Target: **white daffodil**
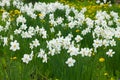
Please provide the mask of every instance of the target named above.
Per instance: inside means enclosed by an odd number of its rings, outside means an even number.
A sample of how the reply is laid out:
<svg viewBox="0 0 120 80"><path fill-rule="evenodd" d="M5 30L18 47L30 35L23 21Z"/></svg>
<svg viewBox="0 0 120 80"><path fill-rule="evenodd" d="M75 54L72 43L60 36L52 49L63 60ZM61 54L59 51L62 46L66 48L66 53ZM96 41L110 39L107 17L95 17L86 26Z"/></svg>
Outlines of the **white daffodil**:
<svg viewBox="0 0 120 80"><path fill-rule="evenodd" d="M15 51L20 49L19 44L16 39L15 41L10 43L11 47L10 45L10 50Z"/></svg>
<svg viewBox="0 0 120 80"><path fill-rule="evenodd" d="M76 42L80 42L83 38L79 35L78 34L75 38Z"/></svg>
<svg viewBox="0 0 120 80"><path fill-rule="evenodd" d="M3 31L3 26L0 25L0 32Z"/></svg>
<svg viewBox="0 0 120 80"><path fill-rule="evenodd" d="M113 39L109 41L109 42L111 46L116 46L116 41Z"/></svg>
<svg viewBox="0 0 120 80"><path fill-rule="evenodd" d="M30 55L26 54L25 53L22 59L23 62L27 64L28 64L30 60L31 60Z"/></svg>
<svg viewBox="0 0 120 80"><path fill-rule="evenodd" d="M110 57L113 57L113 53L114 54L116 53L111 49L110 48L108 52L105 53Z"/></svg>
<svg viewBox="0 0 120 80"><path fill-rule="evenodd" d="M73 55L77 56L79 53L79 48L73 47L75 46L70 46L67 52L70 53L70 56L74 56Z"/></svg>
<svg viewBox="0 0 120 80"><path fill-rule="evenodd" d="M94 39L93 47L96 48L103 46L102 45L102 40L96 39L95 41Z"/></svg>
<svg viewBox="0 0 120 80"><path fill-rule="evenodd" d="M68 59L65 63L69 65L67 66L70 67L74 66L74 63L77 61L71 57L69 58Z"/></svg>
<svg viewBox="0 0 120 80"><path fill-rule="evenodd" d="M22 59L23 62L27 64L30 63L28 62L32 60L34 55L33 56L33 51L31 51L31 54L24 54L23 58Z"/></svg>
<svg viewBox="0 0 120 80"><path fill-rule="evenodd" d="M43 59L42 63L43 61L43 63L47 63L48 57L47 59L47 54L44 54Z"/></svg>
<svg viewBox="0 0 120 80"><path fill-rule="evenodd" d="M22 15L21 15L16 19L17 25L20 23L24 23L22 24L26 23L26 18Z"/></svg>
<svg viewBox="0 0 120 80"><path fill-rule="evenodd" d="M33 46L37 47L38 46L41 44L39 42L36 38L33 42L32 40L33 44Z"/></svg>
<svg viewBox="0 0 120 80"><path fill-rule="evenodd" d="M82 57L87 56L91 57L92 53L92 49L86 48L81 48L80 55L81 53Z"/></svg>
<svg viewBox="0 0 120 80"><path fill-rule="evenodd" d="M13 40L13 35L10 35L10 40Z"/></svg>
<svg viewBox="0 0 120 80"><path fill-rule="evenodd" d="M43 57L45 53L46 52L42 49L40 49L40 52L39 52L37 57L43 58Z"/></svg>
<svg viewBox="0 0 120 80"><path fill-rule="evenodd" d="M3 42L4 42L3 46L8 45L8 37L3 37Z"/></svg>

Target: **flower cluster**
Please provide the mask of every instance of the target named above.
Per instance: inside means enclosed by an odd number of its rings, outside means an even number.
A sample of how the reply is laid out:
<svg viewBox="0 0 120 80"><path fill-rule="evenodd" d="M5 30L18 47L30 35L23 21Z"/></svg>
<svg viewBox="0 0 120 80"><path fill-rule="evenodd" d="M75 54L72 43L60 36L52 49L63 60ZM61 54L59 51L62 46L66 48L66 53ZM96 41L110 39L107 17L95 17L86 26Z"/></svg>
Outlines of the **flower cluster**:
<svg viewBox="0 0 120 80"><path fill-rule="evenodd" d="M41 58L43 63L47 63L51 56L62 54L63 49L69 56L66 62L65 60L65 63L70 67L74 66L75 61L76 63L75 57L79 55L81 55L81 57L87 57L85 56L91 57L93 53L93 52L97 54L98 49L106 47L107 52L103 52L110 57L114 57L112 56L116 53L115 52L113 48L118 44L116 44L117 40L115 40L120 38L120 18L116 12L112 11L109 14L105 11L97 11L95 16L95 20L88 17L86 17L85 13L87 10L87 8L83 8L79 11L73 7L69 7L68 5L64 5L58 2L48 4L39 2L34 4L30 3L29 4L25 4L19 0L15 0L11 2L10 0L6 2L3 2L5 1L0 2L0 7L4 9L5 11L0 14L2 17L1 22L2 20L3 24L0 24L0 41L1 39L0 46L4 47L8 46L10 50L15 52L22 49L27 47L31 52L31 54L26 54L23 52L24 54L22 60L23 62L28 64L33 59L33 55L37 55L38 58ZM3 7L7 6L11 6L16 8L19 15L15 16L12 16L13 20L11 20L11 14ZM85 38L88 37L93 40L90 43L89 40ZM24 43L25 42L25 46L22 46Z"/></svg>

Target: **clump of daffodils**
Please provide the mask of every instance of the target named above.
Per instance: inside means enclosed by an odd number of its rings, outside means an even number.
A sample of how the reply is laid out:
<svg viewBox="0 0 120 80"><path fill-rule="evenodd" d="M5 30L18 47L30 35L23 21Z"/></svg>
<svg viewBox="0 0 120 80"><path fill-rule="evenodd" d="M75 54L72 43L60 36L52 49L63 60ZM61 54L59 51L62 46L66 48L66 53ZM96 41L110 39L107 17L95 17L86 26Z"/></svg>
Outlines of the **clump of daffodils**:
<svg viewBox="0 0 120 80"><path fill-rule="evenodd" d="M12 7L16 8L16 14L20 14L18 15L12 15L13 20L11 20L11 16L10 12L6 10L0 14L2 18L0 21L4 24L0 24L0 46L7 47L9 47L10 51L14 52L21 51L26 49L29 51L26 53L22 52L23 54L21 59L24 63L28 64L37 54L37 58L41 58L43 63L45 63L49 62L50 57L56 55L63 54L62 52L62 51L66 52L64 54L69 55L68 60L67 58L65 62L68 66L69 67L73 67L75 64L76 60L76 56L86 57L90 57L94 54L98 54L99 48L101 49L102 48L105 54L110 58L114 56L115 54L113 47L116 47L117 40L115 40L120 38L120 18L117 12L111 11L109 14L105 11L97 11L95 16L95 20L88 17L86 17L85 13L87 10L87 8L83 8L79 11L73 7L69 7L68 5L64 5L60 3L57 2L48 4L39 2L34 4L34 6L32 3L26 4L18 0L11 1L9 0L7 2L5 1L1 1L0 3L0 7L4 9L6 9L6 7L10 7L12 4ZM102 59L100 59L100 63L101 62L105 61ZM59 14L55 14L58 10ZM86 37L90 37L87 40ZM30 54L27 53L31 52Z"/></svg>

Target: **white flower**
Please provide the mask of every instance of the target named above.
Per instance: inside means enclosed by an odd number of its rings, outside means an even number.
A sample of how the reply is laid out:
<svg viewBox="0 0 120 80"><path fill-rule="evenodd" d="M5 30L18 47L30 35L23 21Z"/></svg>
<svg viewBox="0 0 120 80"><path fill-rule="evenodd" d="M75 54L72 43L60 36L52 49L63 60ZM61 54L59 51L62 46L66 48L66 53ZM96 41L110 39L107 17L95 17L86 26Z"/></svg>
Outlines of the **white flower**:
<svg viewBox="0 0 120 80"><path fill-rule="evenodd" d="M87 8L85 7L83 7L81 11L81 13L83 13L87 11Z"/></svg>
<svg viewBox="0 0 120 80"><path fill-rule="evenodd" d="M84 36L92 30L89 28L85 28L87 29L85 29L80 33Z"/></svg>
<svg viewBox="0 0 120 80"><path fill-rule="evenodd" d="M52 33L56 31L55 30L52 26L52 28L50 28L50 30Z"/></svg>
<svg viewBox="0 0 120 80"><path fill-rule="evenodd" d="M111 5L113 4L109 4L109 7L113 6Z"/></svg>
<svg viewBox="0 0 120 80"><path fill-rule="evenodd" d="M32 38L32 35L26 31L22 31L21 35L23 39L24 38Z"/></svg>
<svg viewBox="0 0 120 80"><path fill-rule="evenodd" d="M105 3L101 2L100 5L103 5Z"/></svg>
<svg viewBox="0 0 120 80"><path fill-rule="evenodd" d="M10 40L13 40L13 35L10 35Z"/></svg>
<svg viewBox="0 0 120 80"><path fill-rule="evenodd" d="M30 49L33 49L34 47L32 43L28 44L30 45Z"/></svg>
<svg viewBox="0 0 120 80"><path fill-rule="evenodd" d="M31 54L24 54L24 55L22 59L23 62L27 64L30 62L28 61L31 61L34 55L33 56L33 51L31 51Z"/></svg>
<svg viewBox="0 0 120 80"><path fill-rule="evenodd" d="M116 46L116 42L113 38L112 40L109 41L111 42L109 42L111 46Z"/></svg>
<svg viewBox="0 0 120 80"><path fill-rule="evenodd" d="M3 26L0 25L0 32L3 31Z"/></svg>
<svg viewBox="0 0 120 80"><path fill-rule="evenodd" d="M113 21L111 20L109 20L108 23L109 26L113 25Z"/></svg>
<svg viewBox="0 0 120 80"><path fill-rule="evenodd" d="M100 2L100 0L96 0L96 3L99 4Z"/></svg>
<svg viewBox="0 0 120 80"><path fill-rule="evenodd" d="M27 29L27 25L23 23L20 27L20 29L25 30Z"/></svg>
<svg viewBox="0 0 120 80"><path fill-rule="evenodd" d="M120 27L117 27L115 31L115 36L116 38L120 38Z"/></svg>
<svg viewBox="0 0 120 80"><path fill-rule="evenodd" d="M47 59L47 54L44 54L43 59L42 63L43 61L43 63L47 63L48 57Z"/></svg>
<svg viewBox="0 0 120 80"><path fill-rule="evenodd" d="M120 16L117 15L119 14L113 11L111 11L110 14L114 19L116 19Z"/></svg>
<svg viewBox="0 0 120 80"><path fill-rule="evenodd" d="M10 46L10 50L15 51L20 49L19 44L16 39L15 41L10 43L11 47Z"/></svg>
<svg viewBox="0 0 120 80"><path fill-rule="evenodd" d="M9 13L7 12L3 12L2 16L2 20L5 21L5 19L9 17Z"/></svg>
<svg viewBox="0 0 120 80"><path fill-rule="evenodd" d="M59 38L62 34L61 31L59 31L57 35Z"/></svg>
<svg viewBox="0 0 120 80"><path fill-rule="evenodd" d="M109 46L109 40L104 39L102 42L102 45L106 46L105 47Z"/></svg>
<svg viewBox="0 0 120 80"><path fill-rule="evenodd" d="M60 40L62 41L62 44L64 49L68 49L70 47L71 43L70 41L71 41L72 34L70 37L70 35L68 36L64 39Z"/></svg>
<svg viewBox="0 0 120 80"><path fill-rule="evenodd" d="M72 21L68 23L68 27L71 29L75 27L77 23L74 21Z"/></svg>
<svg viewBox="0 0 120 80"><path fill-rule="evenodd" d="M37 47L38 46L41 44L39 42L36 38L33 42L32 40L33 44L33 46Z"/></svg>
<svg viewBox="0 0 120 80"><path fill-rule="evenodd" d="M16 29L15 31L14 29L14 34L19 34L23 31L20 29Z"/></svg>
<svg viewBox="0 0 120 80"><path fill-rule="evenodd" d="M77 61L71 57L69 58L68 59L65 63L69 65L67 66L70 67L74 66L74 63Z"/></svg>
<svg viewBox="0 0 120 80"><path fill-rule="evenodd" d="M37 57L43 58L45 53L46 52L42 49L40 49L40 52L39 52Z"/></svg>
<svg viewBox="0 0 120 80"><path fill-rule="evenodd" d="M81 48L80 54L83 56L81 57L88 56L90 57L92 54L92 49L86 48Z"/></svg>
<svg viewBox="0 0 120 80"><path fill-rule="evenodd" d="M47 59L47 54L44 53L46 52L42 49L40 49L40 52L39 52L37 57L44 59L42 61L43 63L47 63L48 57Z"/></svg>
<svg viewBox="0 0 120 80"><path fill-rule="evenodd" d="M104 38L109 39L113 39L111 38L115 35L114 34L113 30L109 28L110 29L104 29L104 31L102 35Z"/></svg>
<svg viewBox="0 0 120 80"><path fill-rule="evenodd" d="M41 34L43 39L47 38L47 32L43 27L39 29L39 34L41 37Z"/></svg>
<svg viewBox="0 0 120 80"><path fill-rule="evenodd" d="M28 54L24 54L24 57L22 59L24 63L29 64L27 63L31 60L29 55Z"/></svg>
<svg viewBox="0 0 120 80"><path fill-rule="evenodd" d="M101 47L103 43L102 44L102 40L96 39L95 41L94 39L93 47L96 48Z"/></svg>
<svg viewBox="0 0 120 80"><path fill-rule="evenodd" d="M71 22L72 22L74 18L70 16L67 16L68 21Z"/></svg>
<svg viewBox="0 0 120 80"><path fill-rule="evenodd" d="M73 55L77 56L79 53L79 48L75 48L74 46L70 46L67 52L70 53L70 56L74 56Z"/></svg>
<svg viewBox="0 0 120 80"><path fill-rule="evenodd" d="M106 1L108 0L103 0L104 3L108 2Z"/></svg>
<svg viewBox="0 0 120 80"><path fill-rule="evenodd" d="M3 42L4 42L3 46L8 45L8 37L3 37Z"/></svg>
<svg viewBox="0 0 120 80"><path fill-rule="evenodd" d="M52 56L56 55L55 54L55 49L49 49L51 50L47 53L50 54Z"/></svg>
<svg viewBox="0 0 120 80"><path fill-rule="evenodd" d="M76 42L80 42L83 38L79 35L78 34L75 38Z"/></svg>
<svg viewBox="0 0 120 80"><path fill-rule="evenodd" d="M58 23L56 24L62 24L62 23L64 19L62 17L58 17L56 22Z"/></svg>
<svg viewBox="0 0 120 80"><path fill-rule="evenodd" d="M113 57L113 53L114 54L116 53L111 49L110 48L108 52L105 53L110 57Z"/></svg>
<svg viewBox="0 0 120 80"><path fill-rule="evenodd" d="M25 17L22 16L24 15L20 15L16 20L18 26L19 23L25 24L23 23L26 23L26 21Z"/></svg>

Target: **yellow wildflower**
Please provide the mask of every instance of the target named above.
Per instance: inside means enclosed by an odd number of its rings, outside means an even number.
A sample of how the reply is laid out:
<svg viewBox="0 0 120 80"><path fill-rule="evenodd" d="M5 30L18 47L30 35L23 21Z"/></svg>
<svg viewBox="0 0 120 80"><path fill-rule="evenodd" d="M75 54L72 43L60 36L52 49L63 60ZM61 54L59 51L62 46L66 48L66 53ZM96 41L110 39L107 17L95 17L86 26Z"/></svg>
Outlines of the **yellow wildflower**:
<svg viewBox="0 0 120 80"><path fill-rule="evenodd" d="M14 14L20 14L20 11L18 10L14 10Z"/></svg>
<svg viewBox="0 0 120 80"><path fill-rule="evenodd" d="M37 15L42 16L41 12L40 14Z"/></svg>
<svg viewBox="0 0 120 80"><path fill-rule="evenodd" d="M77 28L76 32L80 32L79 28L78 30Z"/></svg>
<svg viewBox="0 0 120 80"><path fill-rule="evenodd" d="M99 62L104 62L105 60L102 56L100 59L99 57Z"/></svg>
<svg viewBox="0 0 120 80"><path fill-rule="evenodd" d="M103 74L106 76L108 76L108 73L106 72Z"/></svg>
<svg viewBox="0 0 120 80"><path fill-rule="evenodd" d="M114 77L110 77L112 78L109 80L115 80Z"/></svg>
<svg viewBox="0 0 120 80"><path fill-rule="evenodd" d="M0 13L1 11L2 13L6 11L4 9L0 9Z"/></svg>
<svg viewBox="0 0 120 80"><path fill-rule="evenodd" d="M13 60L16 60L18 58L16 57L13 57L9 59Z"/></svg>

